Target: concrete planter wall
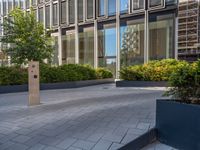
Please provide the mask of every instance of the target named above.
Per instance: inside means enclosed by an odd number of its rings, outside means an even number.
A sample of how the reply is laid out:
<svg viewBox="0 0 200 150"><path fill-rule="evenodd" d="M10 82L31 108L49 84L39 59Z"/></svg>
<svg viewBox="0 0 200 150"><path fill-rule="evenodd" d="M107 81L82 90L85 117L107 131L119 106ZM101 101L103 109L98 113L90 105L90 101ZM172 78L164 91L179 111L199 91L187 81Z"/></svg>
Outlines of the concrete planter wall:
<svg viewBox="0 0 200 150"><path fill-rule="evenodd" d="M179 149L190 150L199 150L200 148L200 105L184 104L173 101L165 100L157 100L156 113L156 126L158 133L158 140L166 144Z"/></svg>
<svg viewBox="0 0 200 150"><path fill-rule="evenodd" d="M169 84L165 81L129 81L124 80L120 81L116 81L116 87L167 87L168 85Z"/></svg>
<svg viewBox="0 0 200 150"><path fill-rule="evenodd" d="M102 84L109 83L114 83L114 79L102 79L98 80L93 80L79 81L75 81L59 83L44 83L40 84L40 90L44 90L59 89L76 88L87 86ZM7 93L23 92L28 91L28 85L10 85L8 86L0 86L0 94Z"/></svg>

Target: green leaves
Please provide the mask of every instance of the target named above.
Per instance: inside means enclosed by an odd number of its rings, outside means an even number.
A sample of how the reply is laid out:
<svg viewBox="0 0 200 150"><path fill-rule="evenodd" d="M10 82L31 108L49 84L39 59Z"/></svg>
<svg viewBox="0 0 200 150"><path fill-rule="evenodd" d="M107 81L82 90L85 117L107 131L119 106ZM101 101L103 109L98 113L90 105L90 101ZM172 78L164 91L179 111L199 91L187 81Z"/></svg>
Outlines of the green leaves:
<svg viewBox="0 0 200 150"><path fill-rule="evenodd" d="M9 15L10 17L5 19L2 25L5 34L0 41L3 43L4 47L4 51L6 54L11 56L11 59L13 63L20 64L25 64L29 61L33 60L34 61L38 61L43 62L44 59L51 59L53 50L51 44L50 46L51 41L51 37L47 34L46 34L42 24L38 23L36 20L35 15L32 9L31 10L30 14L26 13L17 7L16 9L12 11ZM13 46L9 47L7 46L8 44Z"/></svg>

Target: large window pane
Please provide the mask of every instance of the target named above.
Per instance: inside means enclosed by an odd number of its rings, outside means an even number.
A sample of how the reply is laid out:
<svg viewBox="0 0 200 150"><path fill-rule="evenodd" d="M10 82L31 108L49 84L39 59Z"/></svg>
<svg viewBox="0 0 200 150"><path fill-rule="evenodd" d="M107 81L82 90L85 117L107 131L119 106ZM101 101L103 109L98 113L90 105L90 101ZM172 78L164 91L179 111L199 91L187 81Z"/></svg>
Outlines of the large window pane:
<svg viewBox="0 0 200 150"><path fill-rule="evenodd" d="M43 7L42 7L38 9L39 21L41 23L43 23Z"/></svg>
<svg viewBox="0 0 200 150"><path fill-rule="evenodd" d="M93 17L93 7L94 1L92 0L87 0L87 19L92 19Z"/></svg>
<svg viewBox="0 0 200 150"><path fill-rule="evenodd" d="M24 7L24 0L20 0L20 8L23 9Z"/></svg>
<svg viewBox="0 0 200 150"><path fill-rule="evenodd" d="M90 29L85 28L84 30L83 28L83 32L80 32L79 35L79 63L82 64L88 64L92 66L94 66L94 28L88 28Z"/></svg>
<svg viewBox="0 0 200 150"><path fill-rule="evenodd" d="M68 34L62 37L62 63L65 64L74 64L75 62L75 33L73 32L69 33L66 33Z"/></svg>
<svg viewBox="0 0 200 150"><path fill-rule="evenodd" d="M43 0L38 0L38 2L39 4L43 2Z"/></svg>
<svg viewBox="0 0 200 150"><path fill-rule="evenodd" d="M111 70L114 75L116 74L116 30L117 29L109 27L104 27L104 28L99 30L98 33L98 65L99 67L103 67L108 69Z"/></svg>
<svg viewBox="0 0 200 150"><path fill-rule="evenodd" d="M163 0L150 0L149 2L149 6L152 7L156 7L161 5Z"/></svg>
<svg viewBox="0 0 200 150"><path fill-rule="evenodd" d="M75 3L74 2L76 1L72 0L68 0L69 5L68 3L68 5L69 9L68 7L69 15L68 13L69 17L69 22L70 24L74 24L75 22Z"/></svg>
<svg viewBox="0 0 200 150"><path fill-rule="evenodd" d="M83 21L83 13L84 15L83 10L83 0L79 0L78 3L78 21L81 22Z"/></svg>
<svg viewBox="0 0 200 150"><path fill-rule="evenodd" d="M32 0L32 6L35 6L36 4L36 0Z"/></svg>
<svg viewBox="0 0 200 150"><path fill-rule="evenodd" d="M61 23L66 23L66 1L62 1L64 2L61 2Z"/></svg>
<svg viewBox="0 0 200 150"><path fill-rule="evenodd" d="M14 0L14 8L18 7L18 0Z"/></svg>
<svg viewBox="0 0 200 150"><path fill-rule="evenodd" d="M110 16L111 15L115 15L116 11L116 0L108 0L108 15Z"/></svg>
<svg viewBox="0 0 200 150"><path fill-rule="evenodd" d="M46 27L49 28L50 26L50 5L47 5L45 10L46 14L45 18L46 16L45 20L46 18Z"/></svg>
<svg viewBox="0 0 200 150"><path fill-rule="evenodd" d="M12 0L8 0L8 11L9 13L12 9Z"/></svg>
<svg viewBox="0 0 200 150"><path fill-rule="evenodd" d="M149 31L149 54L150 60L170 58L173 58L174 56L174 19L174 15L168 15L164 16L150 16Z"/></svg>
<svg viewBox="0 0 200 150"><path fill-rule="evenodd" d="M4 0L3 1L3 15L6 15L7 13L6 1Z"/></svg>
<svg viewBox="0 0 200 150"><path fill-rule="evenodd" d="M105 0L98 0L98 16L104 16L105 14Z"/></svg>
<svg viewBox="0 0 200 150"><path fill-rule="evenodd" d="M26 0L26 9L29 9L30 5L30 0Z"/></svg>
<svg viewBox="0 0 200 150"><path fill-rule="evenodd" d="M58 7L57 9L58 5L56 2L54 5L53 3L53 26L59 25L58 24Z"/></svg>
<svg viewBox="0 0 200 150"><path fill-rule="evenodd" d="M125 22L125 23L122 27L121 25L120 33L120 37L121 41L120 46L121 44L120 54L121 66L127 66L131 65L140 64L144 63L144 19L140 19L136 20L133 20Z"/></svg>
<svg viewBox="0 0 200 150"><path fill-rule="evenodd" d="M127 13L128 12L129 4L129 0L120 0L120 12L123 13Z"/></svg>
<svg viewBox="0 0 200 150"><path fill-rule="evenodd" d="M144 9L144 0L134 0L132 1L133 11L138 10Z"/></svg>

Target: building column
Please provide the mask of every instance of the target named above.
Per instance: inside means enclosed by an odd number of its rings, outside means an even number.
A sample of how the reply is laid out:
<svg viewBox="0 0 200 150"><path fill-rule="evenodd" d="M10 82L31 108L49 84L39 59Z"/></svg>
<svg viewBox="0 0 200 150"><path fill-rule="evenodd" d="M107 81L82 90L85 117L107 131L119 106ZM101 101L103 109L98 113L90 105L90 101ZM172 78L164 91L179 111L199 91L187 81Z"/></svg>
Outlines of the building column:
<svg viewBox="0 0 200 150"><path fill-rule="evenodd" d="M121 78L119 77L120 65L120 0L117 0L116 3L116 36L117 34L116 41L116 79L117 79Z"/></svg>
<svg viewBox="0 0 200 150"><path fill-rule="evenodd" d="M144 24L145 22L144 29L144 63L148 63L149 59L149 13L147 8L145 11L145 17Z"/></svg>
<svg viewBox="0 0 200 150"><path fill-rule="evenodd" d="M94 21L94 68L97 68L98 66L98 23L96 19Z"/></svg>
<svg viewBox="0 0 200 150"><path fill-rule="evenodd" d="M75 2L75 63L78 64L79 62L79 36L78 21L78 0L74 0Z"/></svg>

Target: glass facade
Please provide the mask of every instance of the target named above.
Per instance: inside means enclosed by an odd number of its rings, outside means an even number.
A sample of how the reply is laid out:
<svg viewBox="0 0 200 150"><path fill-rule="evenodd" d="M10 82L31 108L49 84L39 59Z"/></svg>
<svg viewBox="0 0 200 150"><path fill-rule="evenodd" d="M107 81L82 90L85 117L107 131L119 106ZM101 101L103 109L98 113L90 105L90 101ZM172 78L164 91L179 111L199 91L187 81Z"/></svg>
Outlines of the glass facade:
<svg viewBox="0 0 200 150"><path fill-rule="evenodd" d="M92 27L88 28L86 28L80 29L83 31L79 32L79 63L82 64L88 64L92 66L94 66L94 28Z"/></svg>
<svg viewBox="0 0 200 150"><path fill-rule="evenodd" d="M116 72L116 31L115 24L111 24L113 25L105 25L103 28L98 30L98 65L99 67L103 67L108 69L112 71L115 76Z"/></svg>
<svg viewBox="0 0 200 150"><path fill-rule="evenodd" d="M97 0L98 2L98 9L97 7L98 11L98 16L104 16L105 14L105 0Z"/></svg>
<svg viewBox="0 0 200 150"><path fill-rule="evenodd" d="M132 3L132 7L133 11L141 10L144 9L144 0L133 0Z"/></svg>
<svg viewBox="0 0 200 150"><path fill-rule="evenodd" d="M157 60L167 58L173 58L174 56L174 42L175 38L174 36L175 28L174 23L175 25L174 18L174 14L160 15L156 15L156 14L150 16L149 31L149 59L152 60Z"/></svg>
<svg viewBox="0 0 200 150"><path fill-rule="evenodd" d="M47 5L45 10L46 14L44 15L46 15L45 20L46 18L46 28L50 28L50 5Z"/></svg>
<svg viewBox="0 0 200 150"><path fill-rule="evenodd" d="M67 12L66 9L67 11L66 7L67 9L66 5L66 1L62 1L61 4L61 22L62 24L66 23L67 19L67 14L66 16Z"/></svg>
<svg viewBox="0 0 200 150"><path fill-rule="evenodd" d="M59 25L58 24L58 5L59 4L55 3L53 5L53 26Z"/></svg>
<svg viewBox="0 0 200 150"><path fill-rule="evenodd" d="M131 65L140 64L144 63L144 18L140 19L130 20L123 22L122 23L120 29L120 63L122 67Z"/></svg>
<svg viewBox="0 0 200 150"><path fill-rule="evenodd" d="M128 13L129 7L129 0L120 0L120 13Z"/></svg>
<svg viewBox="0 0 200 150"><path fill-rule="evenodd" d="M75 62L75 32L73 31L69 32L68 32L66 36L65 34L62 38L62 63L65 64L74 64Z"/></svg>
<svg viewBox="0 0 200 150"><path fill-rule="evenodd" d="M87 8L86 6L87 10L87 19L92 19L94 15L93 12L94 14L94 9L93 4L94 6L94 1L92 0L87 0Z"/></svg>
<svg viewBox="0 0 200 150"><path fill-rule="evenodd" d="M74 24L75 22L75 1L73 0L68 0L68 12L69 20L69 24Z"/></svg>
<svg viewBox="0 0 200 150"><path fill-rule="evenodd" d="M38 19L40 23L43 23L43 7L42 7L38 9L38 16L39 18Z"/></svg>
<svg viewBox="0 0 200 150"><path fill-rule="evenodd" d="M111 16L116 14L116 0L108 0L108 15Z"/></svg>
<svg viewBox="0 0 200 150"><path fill-rule="evenodd" d="M78 20L79 22L83 22L83 13L84 15L83 10L83 0L79 0L78 3Z"/></svg>

